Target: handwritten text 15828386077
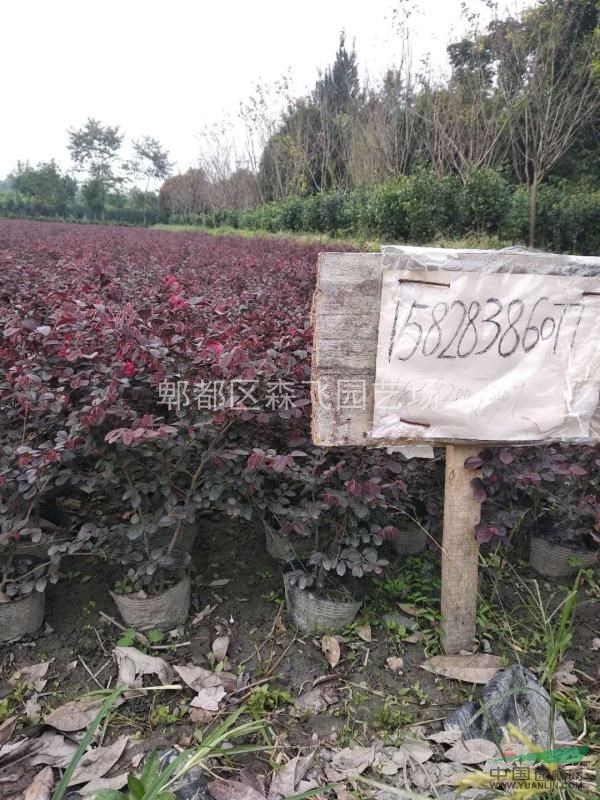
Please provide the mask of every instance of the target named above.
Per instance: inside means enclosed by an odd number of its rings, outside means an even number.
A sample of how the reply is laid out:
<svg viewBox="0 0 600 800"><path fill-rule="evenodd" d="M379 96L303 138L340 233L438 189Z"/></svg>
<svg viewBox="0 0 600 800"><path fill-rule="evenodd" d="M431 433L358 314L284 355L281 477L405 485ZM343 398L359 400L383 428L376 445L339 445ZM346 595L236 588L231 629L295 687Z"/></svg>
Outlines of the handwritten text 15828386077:
<svg viewBox="0 0 600 800"><path fill-rule="evenodd" d="M376 369L373 438L443 438L536 440L551 437L587 439L591 419L598 404L600 381L600 299L597 278L506 273L483 274L442 271L424 274L390 267L383 270L381 306Z"/></svg>

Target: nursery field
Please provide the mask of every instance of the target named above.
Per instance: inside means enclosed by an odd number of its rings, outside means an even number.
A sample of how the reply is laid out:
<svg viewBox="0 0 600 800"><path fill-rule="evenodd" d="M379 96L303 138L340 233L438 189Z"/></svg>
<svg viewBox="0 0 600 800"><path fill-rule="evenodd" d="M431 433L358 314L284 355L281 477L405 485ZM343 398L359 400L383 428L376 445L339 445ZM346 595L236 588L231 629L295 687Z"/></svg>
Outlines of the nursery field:
<svg viewBox="0 0 600 800"><path fill-rule="evenodd" d="M470 652L454 658L442 656L439 639L441 506L443 494L443 450L431 460L407 460L398 454L354 448L322 450L311 444L311 307L319 245L288 240L229 237L143 229L5 221L0 230L0 797L15 800L77 798L155 800L200 798L250 800L313 797L455 797L459 785L467 797L506 796L500 777L489 778L503 756L549 749L576 740L581 759L542 771L540 796L595 797L600 747L600 581L596 556L600 539L600 450L589 447L529 447L483 451L474 468L473 489L482 506L482 522L473 533L482 546L477 637ZM479 706L447 721L449 714L488 693L509 668L522 669L542 702L544 720L531 727L512 713L524 687L513 687L502 720L463 723ZM309 626L292 612L295 603L310 595L351 613L336 629ZM532 538L542 554L538 570L564 549L563 577L536 573L527 562ZM406 553L405 531L423 539L419 553Z"/></svg>

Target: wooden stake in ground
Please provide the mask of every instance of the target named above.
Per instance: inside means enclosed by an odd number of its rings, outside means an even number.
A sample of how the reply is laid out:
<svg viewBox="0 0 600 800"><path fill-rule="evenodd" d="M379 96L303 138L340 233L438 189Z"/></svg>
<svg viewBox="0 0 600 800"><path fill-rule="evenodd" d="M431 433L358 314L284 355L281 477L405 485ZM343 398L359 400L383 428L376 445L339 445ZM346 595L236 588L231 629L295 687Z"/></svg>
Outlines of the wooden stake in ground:
<svg viewBox="0 0 600 800"><path fill-rule="evenodd" d="M474 498L471 482L474 472L465 468L464 463L467 458L480 455L481 446L448 445L446 449L446 461L444 505L441 603L442 625L442 645L445 653L454 654L464 650L472 650L476 628L476 618L478 583L478 561L479 547L474 535L474 526L480 521L481 505Z"/></svg>

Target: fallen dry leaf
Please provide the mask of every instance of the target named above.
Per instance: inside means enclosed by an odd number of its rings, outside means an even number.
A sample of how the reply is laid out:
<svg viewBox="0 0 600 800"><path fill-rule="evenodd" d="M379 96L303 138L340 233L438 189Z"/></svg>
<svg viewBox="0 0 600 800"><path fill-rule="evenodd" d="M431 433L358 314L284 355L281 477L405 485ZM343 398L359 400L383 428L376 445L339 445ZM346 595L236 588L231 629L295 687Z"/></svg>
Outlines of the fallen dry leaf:
<svg viewBox="0 0 600 800"><path fill-rule="evenodd" d="M392 671L397 673L401 673L403 669L403 657L391 656L386 659L386 664L388 668Z"/></svg>
<svg viewBox="0 0 600 800"><path fill-rule="evenodd" d="M336 667L340 660L341 654L340 646L337 640L331 636L324 636L320 641L321 648L326 658L332 669Z"/></svg>
<svg viewBox="0 0 600 800"><path fill-rule="evenodd" d="M372 632L370 624L366 623L361 625L357 626L356 630L358 635L360 639L366 642L372 642Z"/></svg>
<svg viewBox="0 0 600 800"><path fill-rule="evenodd" d="M391 776L395 775L402 769L409 765L413 766L422 764L429 760L433 755L433 751L425 742L413 740L414 741L407 741L400 747L385 747L382 752L378 752L375 757L373 768L381 774L387 776Z"/></svg>
<svg viewBox="0 0 600 800"><path fill-rule="evenodd" d="M13 716L6 719L0 726L0 746L9 741L14 732L18 718L17 716Z"/></svg>
<svg viewBox="0 0 600 800"><path fill-rule="evenodd" d="M40 720L42 711L39 702L37 693L28 698L25 704L25 713L28 720L32 723L38 723Z"/></svg>
<svg viewBox="0 0 600 800"><path fill-rule="evenodd" d="M217 780L209 783L207 787L210 794L215 800L265 800L265 791L264 782L261 776L256 775L246 768L240 771L240 781L235 781Z"/></svg>
<svg viewBox="0 0 600 800"><path fill-rule="evenodd" d="M224 579L218 579L211 581L208 585L208 587L213 588L217 588L226 586L230 581L232 579L226 578L222 578Z"/></svg>
<svg viewBox="0 0 600 800"><path fill-rule="evenodd" d="M323 711L338 701L338 696L332 688L322 684L302 694L294 701L292 713L296 716L303 716L306 714L314 715Z"/></svg>
<svg viewBox="0 0 600 800"><path fill-rule="evenodd" d="M113 652L118 668L117 686L142 686L143 675L156 675L163 686L171 681L173 673L169 664L162 658L145 654L133 647L115 647Z"/></svg>
<svg viewBox="0 0 600 800"><path fill-rule="evenodd" d="M573 670L575 663L573 660L567 660L562 662L553 676L554 681L564 686L573 685L578 682L577 676L573 674L572 670Z"/></svg>
<svg viewBox="0 0 600 800"><path fill-rule="evenodd" d="M342 786L338 785L334 787L334 789L337 800L356 800L355 795L350 792Z"/></svg>
<svg viewBox="0 0 600 800"><path fill-rule="evenodd" d="M466 774L463 765L451 762L447 763L437 763L429 762L418 766L411 770L410 779L412 784L418 788L430 793L436 789L431 787L447 785L456 785L457 781L457 776L464 777Z"/></svg>
<svg viewBox="0 0 600 800"><path fill-rule="evenodd" d="M373 770L381 776L390 777L396 775L400 770L400 766L395 762L392 759L388 754L384 752L376 755L375 760L372 766ZM386 751L390 749L385 747Z"/></svg>
<svg viewBox="0 0 600 800"><path fill-rule="evenodd" d="M102 790L112 790L117 791L123 788L127 784L129 775L129 770L108 778L103 777L91 781L77 790L82 797L88 797L93 794Z"/></svg>
<svg viewBox="0 0 600 800"><path fill-rule="evenodd" d="M345 748L335 753L330 763L325 765L325 773L328 780L333 781L338 781L358 775L362 774L373 762L375 758L375 752L373 747L354 747L352 748Z"/></svg>
<svg viewBox="0 0 600 800"><path fill-rule="evenodd" d="M414 644L422 642L424 639L424 634L420 631L415 631L403 640L403 642L408 643Z"/></svg>
<svg viewBox="0 0 600 800"><path fill-rule="evenodd" d="M578 678L572 673L567 672L562 670L557 671L553 677L555 681L559 684L563 686L568 686L576 684L578 682Z"/></svg>
<svg viewBox="0 0 600 800"><path fill-rule="evenodd" d="M191 707L189 710L189 717L192 722L197 723L204 724L208 723L212 720L214 716L214 712L207 711L201 708L197 708Z"/></svg>
<svg viewBox="0 0 600 800"><path fill-rule="evenodd" d="M202 689L190 704L194 708L200 708L206 711L218 711L220 701L226 694L225 689L221 686L215 686L203 689Z"/></svg>
<svg viewBox="0 0 600 800"><path fill-rule="evenodd" d="M47 732L34 742L34 749L31 757L29 763L35 766L42 764L59 768L66 768L69 764L78 746L73 742L66 740L63 735Z"/></svg>
<svg viewBox="0 0 600 800"><path fill-rule="evenodd" d="M240 770L239 776L240 782L255 789L255 790L264 795L266 794L264 777L245 767Z"/></svg>
<svg viewBox="0 0 600 800"><path fill-rule="evenodd" d="M199 666L191 665L172 665L175 671L185 684L196 692L207 685L207 680L216 674ZM213 683L212 685L217 685Z"/></svg>
<svg viewBox="0 0 600 800"><path fill-rule="evenodd" d="M393 756L393 760L403 769L407 764L422 764L429 760L433 755L433 751L425 742L419 741L405 741Z"/></svg>
<svg viewBox="0 0 600 800"><path fill-rule="evenodd" d="M23 800L49 800L52 789L54 785L54 774L51 766L46 766L37 774L32 782L23 794Z"/></svg>
<svg viewBox="0 0 600 800"><path fill-rule="evenodd" d="M278 800L289 797L307 790L309 786L302 786L304 776L305 776L314 759L314 753L304 757L297 756L293 758L278 771L275 774L272 780L268 796L268 800ZM316 784L311 784L311 789Z"/></svg>
<svg viewBox="0 0 600 800"><path fill-rule="evenodd" d="M67 498L62 501L62 507L73 510L78 510L81 508L82 502L79 498Z"/></svg>
<svg viewBox="0 0 600 800"><path fill-rule="evenodd" d="M215 800L265 800L265 796L252 787L245 784L240 781L233 781L217 780L209 783L207 787L210 794Z"/></svg>
<svg viewBox="0 0 600 800"><path fill-rule="evenodd" d="M215 639L212 645L212 651L219 662L225 661L230 642L230 638L227 636L222 636Z"/></svg>
<svg viewBox="0 0 600 800"><path fill-rule="evenodd" d="M121 757L127 744L128 736L121 736L114 743L107 747L98 747L87 751L82 757L68 785L71 786L89 782L103 777L118 761Z"/></svg>
<svg viewBox="0 0 600 800"><path fill-rule="evenodd" d="M411 616L417 616L419 612L416 606L408 604L402 603L398 603L398 606L401 611Z"/></svg>
<svg viewBox="0 0 600 800"><path fill-rule="evenodd" d="M8 681L13 686L23 683L33 688L38 693L44 690L47 683L45 677L48 671L51 660L28 666L23 667L16 671Z"/></svg>
<svg viewBox="0 0 600 800"><path fill-rule="evenodd" d="M53 711L44 719L44 724L48 725L62 732L69 733L81 730L87 727L97 714L102 704L103 700L96 697L88 697L66 703Z"/></svg>
<svg viewBox="0 0 600 800"><path fill-rule="evenodd" d="M502 659L497 656L481 653L470 655L444 656L436 656L420 665L421 669L449 678L466 682L485 685L491 680L499 669L503 668Z"/></svg>
<svg viewBox="0 0 600 800"><path fill-rule="evenodd" d="M180 666L174 666L175 671L186 684L195 691L198 692L203 689L217 686L225 688L227 692L233 691L237 685L237 679L235 675L229 672L224 671L218 672L212 672L199 666L191 665L184 665Z"/></svg>
<svg viewBox="0 0 600 800"><path fill-rule="evenodd" d="M449 730L443 730L428 736L428 740L441 744L453 744L463 737L460 728L453 728Z"/></svg>
<svg viewBox="0 0 600 800"><path fill-rule="evenodd" d="M20 761L27 755L35 751L35 747L38 741L31 739L25 739L19 738L18 740L14 740L6 743L0 747L0 769Z"/></svg>
<svg viewBox="0 0 600 800"><path fill-rule="evenodd" d="M470 739L459 741L446 751L445 756L448 760L458 763L466 765L478 764L500 755L497 746L491 741L484 739Z"/></svg>

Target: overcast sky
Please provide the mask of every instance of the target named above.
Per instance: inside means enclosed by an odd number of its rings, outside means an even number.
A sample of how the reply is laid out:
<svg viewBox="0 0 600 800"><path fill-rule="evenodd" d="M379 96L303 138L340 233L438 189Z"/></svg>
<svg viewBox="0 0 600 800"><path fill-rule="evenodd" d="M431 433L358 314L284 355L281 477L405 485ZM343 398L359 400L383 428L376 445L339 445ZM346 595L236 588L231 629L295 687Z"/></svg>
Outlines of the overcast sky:
<svg viewBox="0 0 600 800"><path fill-rule="evenodd" d="M348 43L356 42L360 69L375 78L398 59L400 38L393 20L393 8L413 9L409 19L415 61L430 53L437 69L445 64L445 45L465 29L460 0L306 0L294 4L280 0L213 0L104 0L95 3L70 0L0 0L0 24L3 73L0 102L3 113L0 128L0 178L13 169L18 159L33 162L55 158L64 166L69 166L66 130L93 116L108 124L118 124L129 139L151 134L167 147L179 170L195 164L199 147L198 130L229 113L233 115L258 81L272 82L288 71L297 94L312 86L319 70L333 61L341 29L345 29ZM469 7L485 11L484 3L470 0Z"/></svg>

